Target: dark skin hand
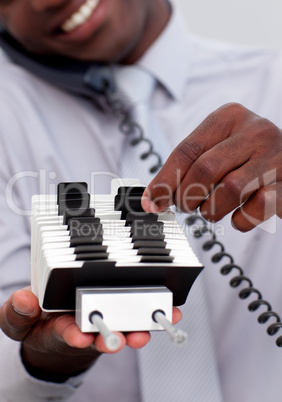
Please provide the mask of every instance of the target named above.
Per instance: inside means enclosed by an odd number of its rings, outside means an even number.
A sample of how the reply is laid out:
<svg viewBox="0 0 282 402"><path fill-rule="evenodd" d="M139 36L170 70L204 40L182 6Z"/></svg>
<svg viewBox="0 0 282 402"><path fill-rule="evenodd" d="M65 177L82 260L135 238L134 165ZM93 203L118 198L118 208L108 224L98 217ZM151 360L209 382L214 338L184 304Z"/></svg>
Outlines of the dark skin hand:
<svg viewBox="0 0 282 402"><path fill-rule="evenodd" d="M144 192L142 202L143 208L149 212L159 212L168 206L174 204L184 212L193 212L200 206L200 212L207 220L216 222L232 211L232 225L237 229L243 232L249 231L275 214L282 218L282 130L266 119L260 117L239 104L228 104L221 107L211 114L186 138L181 142L171 154L164 166Z"/></svg>
<svg viewBox="0 0 282 402"><path fill-rule="evenodd" d="M61 382L88 369L102 353L114 353L107 349L100 334L82 333L77 326L73 315L56 313L48 314L41 311L37 299L30 289L26 288L13 293L7 302L2 306L0 313L0 324L1 328L6 335L12 339L22 342L22 358L27 369L33 376L48 381ZM132 348L137 349L146 345L150 339L150 334L147 332L134 332L126 334L118 333L121 339L121 345L120 350L126 345ZM181 319L181 311L174 307L173 310L173 322L176 323Z"/></svg>

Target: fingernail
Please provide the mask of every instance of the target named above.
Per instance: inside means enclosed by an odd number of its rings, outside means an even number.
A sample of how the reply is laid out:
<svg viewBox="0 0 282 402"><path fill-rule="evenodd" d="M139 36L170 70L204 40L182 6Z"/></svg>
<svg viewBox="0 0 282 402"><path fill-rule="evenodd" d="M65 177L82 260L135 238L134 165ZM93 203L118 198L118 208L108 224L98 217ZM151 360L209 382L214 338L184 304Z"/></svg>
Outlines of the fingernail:
<svg viewBox="0 0 282 402"><path fill-rule="evenodd" d="M146 197L142 197L141 201L142 205L142 208L147 212L155 213L159 213L160 211L157 205L151 200L145 196Z"/></svg>
<svg viewBox="0 0 282 402"><path fill-rule="evenodd" d="M34 308L29 304L23 301L15 300L14 301L13 299L12 306L16 313L17 313L24 316L29 316L33 314L34 310Z"/></svg>

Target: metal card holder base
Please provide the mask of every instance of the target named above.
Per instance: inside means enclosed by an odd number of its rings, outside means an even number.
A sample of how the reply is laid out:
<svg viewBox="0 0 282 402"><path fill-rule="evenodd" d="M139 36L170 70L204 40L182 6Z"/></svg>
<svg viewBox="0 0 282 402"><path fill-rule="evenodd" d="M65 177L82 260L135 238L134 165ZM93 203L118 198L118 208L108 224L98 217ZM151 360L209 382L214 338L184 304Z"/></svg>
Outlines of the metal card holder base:
<svg viewBox="0 0 282 402"><path fill-rule="evenodd" d="M82 332L100 332L91 319L92 313L97 313L101 318L110 331L119 331L123 332L136 331L147 331L164 330L164 327L154 320L153 315L156 311L161 311L165 316L168 321L172 322L172 300L173 296L171 291L165 287L161 286L149 286L147 287L80 287L76 289L76 322Z"/></svg>

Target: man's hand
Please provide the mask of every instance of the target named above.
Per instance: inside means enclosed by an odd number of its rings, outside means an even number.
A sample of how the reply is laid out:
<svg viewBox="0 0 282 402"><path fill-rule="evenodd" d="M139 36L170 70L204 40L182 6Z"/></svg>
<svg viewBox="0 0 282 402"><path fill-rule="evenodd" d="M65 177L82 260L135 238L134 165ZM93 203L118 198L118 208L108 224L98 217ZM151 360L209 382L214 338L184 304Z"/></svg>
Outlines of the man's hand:
<svg viewBox="0 0 282 402"><path fill-rule="evenodd" d="M104 343L103 338L100 334L82 333L75 322L74 316L70 314L60 314L56 313L48 314L41 311L36 296L28 289L23 289L14 293L3 306L0 312L0 324L1 328L6 335L14 340L22 342L22 358L26 367L31 374L37 377L48 381L61 382L72 376L84 371L91 366L101 353L114 353L107 349ZM126 335L118 332L118 335L121 339L121 344L120 351L126 344L132 348L137 349L146 345L150 339L150 334L147 332L133 332ZM176 308L174 308L174 323L178 322L181 318L181 312Z"/></svg>
<svg viewBox="0 0 282 402"><path fill-rule="evenodd" d="M226 104L212 113L186 138L181 142L171 154L164 166L147 188L144 193L142 201L143 208L148 212L159 212L169 205L175 204L179 209L185 212L192 212L199 207L202 215L208 220L216 222L235 209L232 218L232 225L240 231L248 231L275 214L282 218L282 131L269 121L260 117L238 104Z"/></svg>

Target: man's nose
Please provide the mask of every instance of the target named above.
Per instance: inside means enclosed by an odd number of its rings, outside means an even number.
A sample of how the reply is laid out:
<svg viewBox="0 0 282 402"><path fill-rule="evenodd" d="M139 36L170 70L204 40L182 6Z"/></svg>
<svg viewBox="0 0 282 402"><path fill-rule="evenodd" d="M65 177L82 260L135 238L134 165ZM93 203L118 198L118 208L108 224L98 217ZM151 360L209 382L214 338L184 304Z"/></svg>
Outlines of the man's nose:
<svg viewBox="0 0 282 402"><path fill-rule="evenodd" d="M44 11L50 9L59 8L69 3L74 0L30 0L30 4L34 11Z"/></svg>

